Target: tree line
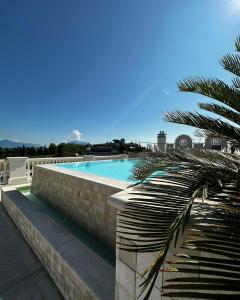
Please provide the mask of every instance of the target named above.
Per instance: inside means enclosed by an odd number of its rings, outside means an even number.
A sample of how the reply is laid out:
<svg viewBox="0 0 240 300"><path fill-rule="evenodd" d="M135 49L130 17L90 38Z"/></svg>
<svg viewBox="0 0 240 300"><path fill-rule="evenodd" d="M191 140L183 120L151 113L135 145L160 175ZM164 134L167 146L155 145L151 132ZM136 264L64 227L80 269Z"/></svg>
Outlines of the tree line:
<svg viewBox="0 0 240 300"><path fill-rule="evenodd" d="M70 144L66 143L61 143L57 145L53 143L51 143L47 148L46 144L44 147L25 147L25 146L13 148L1 148L0 146L0 158L3 159L7 157L21 156L34 157L66 157L82 155L87 154L89 145Z"/></svg>

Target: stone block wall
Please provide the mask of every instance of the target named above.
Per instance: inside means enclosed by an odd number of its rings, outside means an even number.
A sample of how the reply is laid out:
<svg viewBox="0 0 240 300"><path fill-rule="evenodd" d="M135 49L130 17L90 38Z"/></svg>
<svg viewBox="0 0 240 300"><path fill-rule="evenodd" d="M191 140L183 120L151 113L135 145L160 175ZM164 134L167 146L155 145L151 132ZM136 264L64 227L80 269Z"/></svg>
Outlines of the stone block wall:
<svg viewBox="0 0 240 300"><path fill-rule="evenodd" d="M130 252L119 249L119 245L118 244L116 251L116 277L115 296L115 300L133 300L138 299L142 300L144 298L144 294L139 297L141 290L139 287L142 281L141 276L142 274L155 260L157 258L158 252L150 253L142 253ZM160 273L157 279L156 283L154 287L151 295L149 299L152 300L158 300L162 299L161 295L162 281L162 274ZM117 241L119 244L123 243L125 244L132 243L126 239L119 237Z"/></svg>
<svg viewBox="0 0 240 300"><path fill-rule="evenodd" d="M149 299L151 300L184 299L195 300L202 299L201 293L208 293L214 294L219 293L219 299L226 297L226 294L232 295L233 291L223 290L216 291L209 286L204 288L204 284L199 290L196 287L196 283L200 285L201 281L197 278L216 278L216 275L221 280L222 276L220 272L213 276L212 272L214 268L209 263L209 267L201 263L201 259L197 258L203 257L203 263L205 259L212 259L226 260L226 257L220 253L216 253L204 249L195 249L195 247L186 250L184 246L184 241L191 239L202 240L206 241L207 237L203 234L202 237L194 236L194 232L196 228L192 227L193 221L196 216L200 222L204 222L204 218L206 214L204 207L207 203L202 203L201 199L195 201L189 223L186 227L183 234L180 233L175 247L173 242L169 249L163 267L162 265L163 272L159 272L158 276ZM121 249L121 245L129 244L133 246L138 236L128 236L136 239L133 241L128 240L126 234L123 236L119 233L117 239L118 246L116 250L116 277L115 300L124 300L144 299L144 293L139 297L141 290L140 284L143 282L142 275L158 258L159 252L145 253L128 252ZM110 203L118 209L118 213L121 212L123 207L127 200L126 196L128 192L124 191L112 196ZM212 219L217 217L213 212L209 212L208 218ZM183 260L187 257L191 257L192 265ZM117 231L120 232L121 230L118 215ZM186 278L186 282L179 281L179 278ZM209 243L212 244L211 233ZM209 202L209 205L217 204ZM123 215L120 220L124 220ZM128 229L124 229L125 233ZM178 264L174 264L177 260ZM195 294L199 292L199 296Z"/></svg>
<svg viewBox="0 0 240 300"><path fill-rule="evenodd" d="M107 198L111 195L122 190L123 188L96 181L91 179L94 175L84 178L75 174L70 174L72 171L62 170L63 171L55 170L52 166L47 167L37 166L34 173L33 177L31 190L33 194L40 197L54 207L58 208L65 216L70 218L77 223L104 244L113 249L115 248L116 226L116 209L107 203Z"/></svg>
<svg viewBox="0 0 240 300"><path fill-rule="evenodd" d="M160 252L142 253L125 251L121 249L121 245L125 245L128 244L132 246L137 243L138 237L136 236L132 236L125 227L124 232L130 234L128 235L119 233L122 231L120 220L124 220L124 216L120 214L131 196L132 189L131 188L111 196L108 200L109 204L117 209L117 230L118 234L117 238L116 255L116 275L115 296L115 300L133 300L138 299L143 300L147 290L142 295L140 284L143 282L142 275L156 260ZM169 299L167 297L162 296L163 286L167 279L172 278L176 272L160 272L157 278L149 299L152 300L158 300ZM180 247L184 238L180 235L175 248L173 244L169 250L165 261L172 261L175 254L179 253ZM131 237L133 240L129 240Z"/></svg>
<svg viewBox="0 0 240 300"><path fill-rule="evenodd" d="M70 300L114 300L115 268L109 264L87 247L70 233L40 210L31 204L27 198L21 194L16 190L11 191L6 191L2 192L2 203L7 212L18 228L30 246L50 275L58 288L65 299Z"/></svg>

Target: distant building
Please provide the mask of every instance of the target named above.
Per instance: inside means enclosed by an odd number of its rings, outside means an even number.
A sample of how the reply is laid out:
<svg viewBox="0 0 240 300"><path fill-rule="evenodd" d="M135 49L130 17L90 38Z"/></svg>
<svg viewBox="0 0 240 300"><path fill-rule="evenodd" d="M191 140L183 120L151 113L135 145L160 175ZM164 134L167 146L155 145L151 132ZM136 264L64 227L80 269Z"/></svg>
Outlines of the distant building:
<svg viewBox="0 0 240 300"><path fill-rule="evenodd" d="M174 149L174 143L167 143L166 146L166 150L167 152Z"/></svg>
<svg viewBox="0 0 240 300"><path fill-rule="evenodd" d="M122 139L113 139L113 142L109 142L100 144L96 144L92 145L90 149L89 154L94 155L112 155L121 154L129 150L129 151L133 151L138 150L139 147L142 148L139 144L131 142L130 143L126 143L124 138L120 138Z"/></svg>
<svg viewBox="0 0 240 300"><path fill-rule="evenodd" d="M89 155L110 155L119 154L119 148L118 144L112 143L106 143L102 144L96 144L91 146Z"/></svg>
<svg viewBox="0 0 240 300"><path fill-rule="evenodd" d="M218 150L223 150L221 149L227 148L227 141L218 137L207 137L205 141L205 148L209 149Z"/></svg>
<svg viewBox="0 0 240 300"><path fill-rule="evenodd" d="M179 149L181 150L194 148L195 149L205 149L218 150L220 151L224 149L227 149L227 141L224 139L217 137L208 137L205 139L205 143L193 143L192 139L189 135L185 135L185 134L180 135L176 138L174 143L167 143L166 134L164 131L160 131L158 135L157 136L157 144L159 148L160 151L164 152L169 151L172 149Z"/></svg>
<svg viewBox="0 0 240 300"><path fill-rule="evenodd" d="M192 143L193 145L191 137L187 135L181 135L177 137L175 141L175 149L179 149L184 150L182 149L192 148Z"/></svg>
<svg viewBox="0 0 240 300"><path fill-rule="evenodd" d="M204 148L204 144L202 143L194 143L193 146L194 149L203 149Z"/></svg>
<svg viewBox="0 0 240 300"><path fill-rule="evenodd" d="M166 133L165 135L164 131L160 131L158 135L157 136L157 144L159 148L160 151L162 152L166 152Z"/></svg>

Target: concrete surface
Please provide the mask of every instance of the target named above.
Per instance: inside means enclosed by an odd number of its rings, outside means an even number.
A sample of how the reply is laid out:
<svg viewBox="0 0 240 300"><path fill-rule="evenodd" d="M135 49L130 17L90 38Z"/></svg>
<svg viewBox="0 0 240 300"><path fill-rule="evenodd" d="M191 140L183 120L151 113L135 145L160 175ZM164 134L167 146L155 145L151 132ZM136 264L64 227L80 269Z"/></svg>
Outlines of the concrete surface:
<svg viewBox="0 0 240 300"><path fill-rule="evenodd" d="M11 220L0 203L0 300L31 300L43 300L47 299L52 300L58 300L62 299L61 295L43 267L31 250L30 248L15 225Z"/></svg>

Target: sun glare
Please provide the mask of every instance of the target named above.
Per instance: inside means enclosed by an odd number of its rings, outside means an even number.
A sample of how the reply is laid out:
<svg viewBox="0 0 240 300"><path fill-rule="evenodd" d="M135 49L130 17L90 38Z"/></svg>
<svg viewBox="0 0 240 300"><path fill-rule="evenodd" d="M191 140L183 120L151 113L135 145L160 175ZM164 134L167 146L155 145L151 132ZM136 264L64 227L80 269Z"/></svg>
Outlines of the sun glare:
<svg viewBox="0 0 240 300"><path fill-rule="evenodd" d="M231 3L232 9L237 11L238 13L240 10L240 0L232 0L230 1Z"/></svg>

